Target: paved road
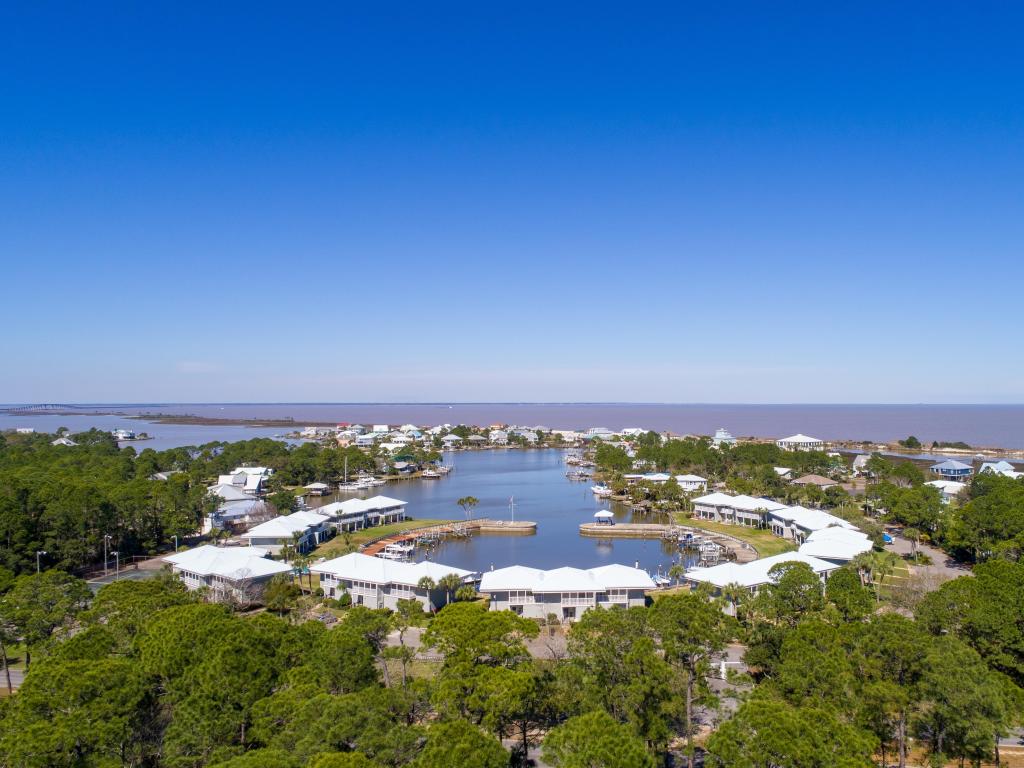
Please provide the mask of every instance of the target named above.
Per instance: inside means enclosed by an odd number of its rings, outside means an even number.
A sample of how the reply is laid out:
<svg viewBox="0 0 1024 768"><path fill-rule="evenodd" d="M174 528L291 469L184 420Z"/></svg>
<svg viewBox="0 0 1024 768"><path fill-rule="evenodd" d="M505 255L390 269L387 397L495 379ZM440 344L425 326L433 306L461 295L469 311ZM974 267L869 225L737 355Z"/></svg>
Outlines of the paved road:
<svg viewBox="0 0 1024 768"><path fill-rule="evenodd" d="M12 687L16 689L22 685L24 678L24 671L20 669L15 669L11 668L10 672ZM7 680L5 672L0 668L0 686L6 693Z"/></svg>
<svg viewBox="0 0 1024 768"><path fill-rule="evenodd" d="M925 544L918 544L918 551L929 556L932 562L927 565L916 565L910 563L912 572L924 575L940 583L954 579L971 573L970 569L965 565L958 563L941 550ZM894 542L884 548L900 555L908 555L912 552L913 545L911 541L901 536L894 535Z"/></svg>

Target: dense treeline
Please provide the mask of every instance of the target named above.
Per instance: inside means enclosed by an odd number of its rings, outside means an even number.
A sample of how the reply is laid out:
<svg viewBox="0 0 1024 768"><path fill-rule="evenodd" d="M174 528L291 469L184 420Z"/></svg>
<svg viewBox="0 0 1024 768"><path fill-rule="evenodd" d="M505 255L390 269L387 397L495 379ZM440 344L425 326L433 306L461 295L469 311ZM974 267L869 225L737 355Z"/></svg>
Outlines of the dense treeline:
<svg viewBox="0 0 1024 768"><path fill-rule="evenodd" d="M0 766L6 768L122 766L201 768L376 766L427 768L494 768L520 764L524 748L539 741L546 761L557 768L631 768L661 765L672 748L694 754L696 724L711 723L705 765L850 768L906 763L911 750L923 751L936 766L957 759L976 765L995 756L998 740L1021 720L1024 676L1024 565L1001 560L980 565L975 575L950 582L919 603L916 618L877 611L875 599L851 568L836 572L825 587L803 563L775 566L773 586L739 600L736 620L723 613L719 602L699 592L664 596L646 608L589 611L570 629L565 650L531 655L526 644L544 647L550 627L472 602L453 603L430 619L411 600L394 613L351 607L334 627L262 614L244 617L202 602L171 579L115 583L92 599L82 583L57 572L0 578L0 641L24 643L31 657L23 688L0 705ZM712 682L720 652L732 641L744 641L749 672L723 694ZM427 620L423 641L441 661L424 665L405 642L409 625ZM386 639L397 628L401 642Z"/></svg>
<svg viewBox="0 0 1024 768"><path fill-rule="evenodd" d="M93 430L71 435L77 446L51 446L54 435L0 435L0 565L17 572L35 570L37 551L46 551L44 564L70 570L101 561L105 536L109 535L108 549L125 555L153 553L174 540L197 531L203 517L217 504L207 494L205 486L240 465L263 465L275 469L271 489L341 479L347 461L349 473L377 468L377 458L354 447L337 448L308 443L293 447L279 441L263 438L226 444L218 443L160 451L119 448L109 433ZM165 479L156 479L157 472L172 473Z"/></svg>

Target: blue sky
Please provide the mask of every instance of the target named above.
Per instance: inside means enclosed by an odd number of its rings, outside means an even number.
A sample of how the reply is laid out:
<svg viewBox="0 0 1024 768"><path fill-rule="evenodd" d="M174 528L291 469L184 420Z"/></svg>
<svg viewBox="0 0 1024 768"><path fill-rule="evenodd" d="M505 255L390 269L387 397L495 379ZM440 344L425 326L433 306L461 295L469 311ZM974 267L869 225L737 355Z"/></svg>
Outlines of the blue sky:
<svg viewBox="0 0 1024 768"><path fill-rule="evenodd" d="M26 4L0 7L0 258L2 266L0 401L359 401L1024 402L1024 335L1020 323L1024 262L1024 51L1018 42L1024 11L1011 4L866 4L836 10L817 4L580 4L326 4L299 9L245 4Z"/></svg>

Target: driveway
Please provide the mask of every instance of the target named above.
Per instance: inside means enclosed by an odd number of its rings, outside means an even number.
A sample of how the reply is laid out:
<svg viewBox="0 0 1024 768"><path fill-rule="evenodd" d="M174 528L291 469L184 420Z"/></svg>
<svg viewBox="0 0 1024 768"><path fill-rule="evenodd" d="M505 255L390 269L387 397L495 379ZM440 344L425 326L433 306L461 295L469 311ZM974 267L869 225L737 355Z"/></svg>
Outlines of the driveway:
<svg viewBox="0 0 1024 768"><path fill-rule="evenodd" d="M930 581L938 584L972 573L967 565L957 562L941 550L926 544L918 544L917 549L919 553L926 554L931 560L931 564L925 565L916 565L911 561L907 561L912 573L923 576ZM896 553L902 556L909 556L913 550L913 542L897 534L892 534L894 539L892 544L886 545L885 549Z"/></svg>

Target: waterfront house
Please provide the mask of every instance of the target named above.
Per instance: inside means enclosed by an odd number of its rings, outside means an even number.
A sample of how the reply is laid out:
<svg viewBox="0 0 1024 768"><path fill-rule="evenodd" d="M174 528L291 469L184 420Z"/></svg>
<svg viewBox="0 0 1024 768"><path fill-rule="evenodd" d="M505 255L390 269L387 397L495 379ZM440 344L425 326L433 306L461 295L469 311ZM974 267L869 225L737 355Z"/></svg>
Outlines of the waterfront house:
<svg viewBox="0 0 1024 768"><path fill-rule="evenodd" d="M736 444L736 439L729 431L724 428L718 428L715 433L712 439L712 443L714 447L719 448L723 446L730 446Z"/></svg>
<svg viewBox="0 0 1024 768"><path fill-rule="evenodd" d="M927 482L926 481L925 485L937 488L941 495L943 503L947 504L952 500L958 497L961 492L967 487L967 483L949 480L936 480Z"/></svg>
<svg viewBox="0 0 1024 768"><path fill-rule="evenodd" d="M335 502L316 508L316 512L327 517L331 526L340 531L352 531L399 522L406 519L405 508L408 502L379 495L367 499L355 498L340 502Z"/></svg>
<svg viewBox="0 0 1024 768"><path fill-rule="evenodd" d="M538 442L538 435L535 430L527 428L522 428L513 430L513 434L520 436L530 444L534 444Z"/></svg>
<svg viewBox="0 0 1024 768"><path fill-rule="evenodd" d="M675 475L675 479L681 489L687 492L706 491L707 487L707 480L699 476L691 474Z"/></svg>
<svg viewBox="0 0 1024 768"><path fill-rule="evenodd" d="M634 484L641 481L647 482L658 485L665 484L672 476L666 473L649 472L640 474L636 473L628 473L623 475L623 479L629 484Z"/></svg>
<svg viewBox="0 0 1024 768"><path fill-rule="evenodd" d="M210 545L203 545L193 549L173 554L163 559L190 591L208 587L213 600L239 602L247 604L259 601L267 582L276 575L291 572L289 565L269 559L267 550L255 547L218 547Z"/></svg>
<svg viewBox="0 0 1024 768"><path fill-rule="evenodd" d="M52 441L50 445L55 446L74 447L78 445L78 444L69 438L65 436L61 436Z"/></svg>
<svg viewBox="0 0 1024 768"><path fill-rule="evenodd" d="M357 435L355 438L354 443L357 447L366 448L372 447L376 442L379 436L375 433L366 433L368 434Z"/></svg>
<svg viewBox="0 0 1024 768"><path fill-rule="evenodd" d="M576 621L587 609L644 606L646 591L653 589L656 585L646 572L637 568L614 564L586 570L568 567L551 570L542 570L521 566L513 566L484 573L481 578L479 591L489 597L491 610L510 610L517 614L528 618L541 619L554 615L564 621Z"/></svg>
<svg viewBox="0 0 1024 768"><path fill-rule="evenodd" d="M840 565L846 564L859 555L872 550L873 544L868 536L862 532L851 527L831 526L811 532L799 549L799 553L814 557Z"/></svg>
<svg viewBox="0 0 1024 768"><path fill-rule="evenodd" d="M474 446L478 447L482 446L488 442L487 438L481 435L472 434L468 437L467 441Z"/></svg>
<svg viewBox="0 0 1024 768"><path fill-rule="evenodd" d="M786 505L771 500L743 495L732 496L718 491L692 500L694 515L698 518L722 523L743 525L749 527L766 527L767 515L774 510L784 509Z"/></svg>
<svg viewBox="0 0 1024 768"><path fill-rule="evenodd" d="M315 511L301 511L277 517L257 525L240 536L251 546L263 548L275 554L280 552L287 547L293 547L298 554L308 552L331 536L330 518Z"/></svg>
<svg viewBox="0 0 1024 768"><path fill-rule="evenodd" d="M404 563L370 556L360 553L352 553L311 566L310 571L320 576L320 583L326 597L337 598L348 592L354 605L395 610L399 599L416 599L428 611L437 610L445 605L449 596L444 588L436 586L443 577L453 574L467 584L474 582L473 572L433 562ZM418 585L425 577L430 579L436 584L432 590Z"/></svg>
<svg viewBox="0 0 1024 768"><path fill-rule="evenodd" d="M1016 479L1024 477L1024 472L1017 471L1012 464L1004 460L993 462L984 462L979 469L979 474L988 472Z"/></svg>
<svg viewBox="0 0 1024 768"><path fill-rule="evenodd" d="M839 486L838 482L829 478L815 474L807 474L791 481L792 485L805 486L815 486L823 490Z"/></svg>
<svg viewBox="0 0 1024 768"><path fill-rule="evenodd" d="M494 445L503 446L507 446L509 435L505 430L495 429L489 432L489 441Z"/></svg>
<svg viewBox="0 0 1024 768"><path fill-rule="evenodd" d="M783 450L792 451L821 451L824 447L824 441L819 439L802 434L797 434L776 441L776 445Z"/></svg>
<svg viewBox="0 0 1024 768"><path fill-rule="evenodd" d="M463 441L463 440L460 436L453 434L449 434L440 439L444 447L448 449L454 449L460 447Z"/></svg>
<svg viewBox="0 0 1024 768"><path fill-rule="evenodd" d="M973 473L972 466L959 461L950 459L931 466L930 469L931 473L939 476L939 479L963 482L969 479Z"/></svg>
<svg viewBox="0 0 1024 768"><path fill-rule="evenodd" d="M315 496L323 496L327 494L329 490L329 485L326 483L318 482L314 482L305 486L304 489L308 495Z"/></svg>
<svg viewBox="0 0 1024 768"><path fill-rule="evenodd" d="M706 568L698 567L688 570L685 575L686 581L694 587L708 584L714 596L721 596L726 588L737 587L755 595L763 586L772 582L772 577L768 574L773 567L782 563L805 563L824 582L830 574L841 567L835 563L799 552L790 552L760 559L744 564L729 562ZM725 612L735 614L735 605L730 602Z"/></svg>
<svg viewBox="0 0 1024 768"><path fill-rule="evenodd" d="M120 441L128 441L136 439L136 433L131 430L121 428L113 430L111 433L115 440Z"/></svg>

